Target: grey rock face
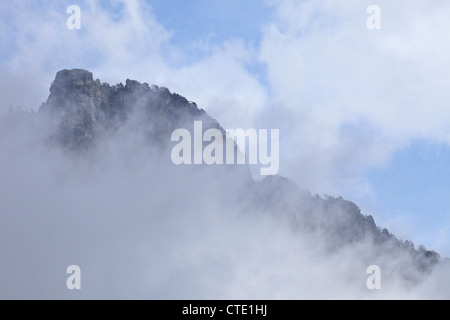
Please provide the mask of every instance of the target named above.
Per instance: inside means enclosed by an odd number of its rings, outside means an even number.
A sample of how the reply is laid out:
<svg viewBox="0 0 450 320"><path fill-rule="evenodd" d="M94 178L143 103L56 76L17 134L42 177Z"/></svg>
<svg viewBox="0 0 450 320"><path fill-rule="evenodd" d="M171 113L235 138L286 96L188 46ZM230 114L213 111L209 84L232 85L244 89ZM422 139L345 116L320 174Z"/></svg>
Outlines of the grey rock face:
<svg viewBox="0 0 450 320"><path fill-rule="evenodd" d="M93 144L98 136L105 132L119 127L131 117L137 117L136 124L147 130L148 136L153 142L162 143L170 139L170 133L177 128L192 126L193 120L202 120L204 129L217 128L223 130L215 120L208 116L204 110L200 110L195 103L190 102L182 96L172 93L168 89L141 83L131 80L126 80L125 86L121 84L113 86L106 84L101 84L99 80L94 81L92 73L79 69L59 71L50 89L50 96L38 112L54 119L58 126L56 137L64 146L75 149L86 148Z"/></svg>

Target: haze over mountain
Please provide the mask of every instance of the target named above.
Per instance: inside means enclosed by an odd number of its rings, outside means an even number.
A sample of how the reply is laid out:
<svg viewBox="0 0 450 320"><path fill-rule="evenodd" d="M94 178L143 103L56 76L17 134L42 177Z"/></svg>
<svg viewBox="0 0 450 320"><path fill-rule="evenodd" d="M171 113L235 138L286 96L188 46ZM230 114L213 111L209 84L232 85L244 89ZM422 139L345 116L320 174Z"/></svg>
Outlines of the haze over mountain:
<svg viewBox="0 0 450 320"><path fill-rule="evenodd" d="M164 88L131 80L112 86L94 79L92 73L79 69L59 71L50 88L50 95L36 115L12 111L0 120L0 174L0 211L3 216L0 249L6 262L2 267L0 297L134 298L371 298L448 297L448 278L443 276L449 265L436 252L415 246L411 241L398 239L386 229L377 226L372 216L363 214L357 205L340 197L319 197L299 188L286 177L270 176L254 181L247 165L177 166L170 162L171 134L177 127L192 130L194 120L203 120L203 129L216 128L226 133L219 123L193 102ZM65 267L78 264L83 271L83 290L70 293L65 287ZM382 291L369 291L366 286L366 267L377 264L382 270Z"/></svg>

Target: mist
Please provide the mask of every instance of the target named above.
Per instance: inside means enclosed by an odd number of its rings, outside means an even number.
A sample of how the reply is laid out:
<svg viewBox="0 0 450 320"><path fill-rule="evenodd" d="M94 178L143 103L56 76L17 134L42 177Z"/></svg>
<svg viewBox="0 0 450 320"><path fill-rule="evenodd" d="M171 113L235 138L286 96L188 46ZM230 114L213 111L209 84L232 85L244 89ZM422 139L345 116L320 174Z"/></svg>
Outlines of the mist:
<svg viewBox="0 0 450 320"><path fill-rule="evenodd" d="M372 2L348 1L255 1L248 4L227 3L228 12L209 2L199 13L209 21L220 20L224 30L207 28L178 1L157 5L147 0L80 1L81 29L67 29L67 3L24 1L0 2L0 87L0 298L89 299L101 298L198 299L398 298L449 299L448 216L446 210L403 212L405 203L398 203L401 213L378 205L385 202L367 171L387 167L396 153L422 139L445 148L449 145L449 44L448 19L450 6L448 2L421 3L380 1L382 27L379 31L366 29L367 8ZM170 157L172 129L191 128L195 120L204 120L207 127L279 130L279 176L260 177L260 166L173 165ZM149 98L136 92L124 121L121 113L97 105L88 95L81 98L84 109L62 97L55 105L65 105L58 110L40 108L57 71L67 68L85 68L112 85L128 78L159 85L184 96L150 101L168 105L146 113ZM66 268L73 264L81 267L81 290L68 290ZM366 269L373 264L381 268L381 290L368 290ZM423 198L406 187L398 191L411 195L411 200L443 202L441 198ZM180 102L184 110L195 110L194 116L173 106ZM224 12L242 13L228 19ZM95 122L93 131L83 129ZM229 24L237 27L227 34Z"/></svg>
<svg viewBox="0 0 450 320"><path fill-rule="evenodd" d="M75 152L60 145L50 138L56 126L47 117L13 111L1 120L0 151L0 249L2 260L0 276L0 298L37 299L289 299L314 298L327 299L346 298L367 299L390 298L448 298L449 287L448 264L441 263L430 273L418 274L414 268L408 269L413 262L408 254L399 255L395 248L374 246L369 238L333 248L329 243L341 243L340 235L316 228L311 232L302 232L289 213L294 206L278 211L269 205L255 205L249 192L254 183L244 169L219 166L177 166L170 162L170 135L166 136L168 145L162 147L149 144L142 126L141 114L130 116L124 125L101 136L89 151ZM81 270L81 290L68 290L66 286L66 267L77 264ZM368 265L380 265L382 290L369 290L366 285ZM279 199L280 203L297 203L298 195L286 193ZM316 209L312 210L306 203L299 211L319 215ZM267 192L280 197L280 190L262 190ZM415 281L405 281L405 274Z"/></svg>

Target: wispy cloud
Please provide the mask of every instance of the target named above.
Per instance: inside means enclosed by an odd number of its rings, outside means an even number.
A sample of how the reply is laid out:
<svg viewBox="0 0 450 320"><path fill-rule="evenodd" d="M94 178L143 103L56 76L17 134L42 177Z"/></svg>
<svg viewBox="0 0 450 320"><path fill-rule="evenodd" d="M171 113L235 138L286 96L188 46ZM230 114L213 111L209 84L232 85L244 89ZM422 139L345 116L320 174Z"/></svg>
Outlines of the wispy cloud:
<svg viewBox="0 0 450 320"><path fill-rule="evenodd" d="M173 43L171 31L164 28L153 11L149 1L117 1L105 2L90 0L80 2L82 13L82 27L80 31L68 30L65 23L67 2L40 1L1 2L0 47L5 54L0 57L0 83L2 87L0 115L11 105L37 109L48 95L48 86L59 69L77 67L89 69L104 82L116 83L128 78L166 86L196 102L226 127L256 127L279 128L281 137L280 169L282 174L294 179L301 185L319 193L342 194L372 194L371 184L364 177L364 169L385 163L393 152L420 137L448 144L450 116L448 112L450 68L448 57L450 46L449 20L450 4L444 0L426 3L403 1L378 1L381 11L382 29L370 31L366 28L367 6L373 3L351 0L338 3L334 1L272 1L273 17L262 29L261 38L252 40L235 38L202 43L204 54L193 61L186 59L183 45ZM261 69L256 75L250 68L257 63Z"/></svg>

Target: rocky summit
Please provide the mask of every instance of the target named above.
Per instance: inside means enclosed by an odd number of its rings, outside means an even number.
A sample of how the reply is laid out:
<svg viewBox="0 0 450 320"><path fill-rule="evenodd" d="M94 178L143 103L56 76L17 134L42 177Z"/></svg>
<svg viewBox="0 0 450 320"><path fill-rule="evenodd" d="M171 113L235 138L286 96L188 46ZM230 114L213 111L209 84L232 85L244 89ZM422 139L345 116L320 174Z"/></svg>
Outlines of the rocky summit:
<svg viewBox="0 0 450 320"><path fill-rule="evenodd" d="M59 71L50 88L50 95L45 103L40 107L39 114L45 115L53 119L58 127L56 135L57 139L66 147L77 149L88 147L93 144L98 136L109 130L113 130L119 127L129 120L134 121L147 131L147 137L155 142L164 143L172 131L179 127L191 127L194 120L202 120L205 128L219 128L223 130L215 120L208 116L204 110L198 108L196 104L177 94L171 92L166 88L144 84L131 80L126 80L125 85L121 83L112 86L94 79L92 73L81 69Z"/></svg>

